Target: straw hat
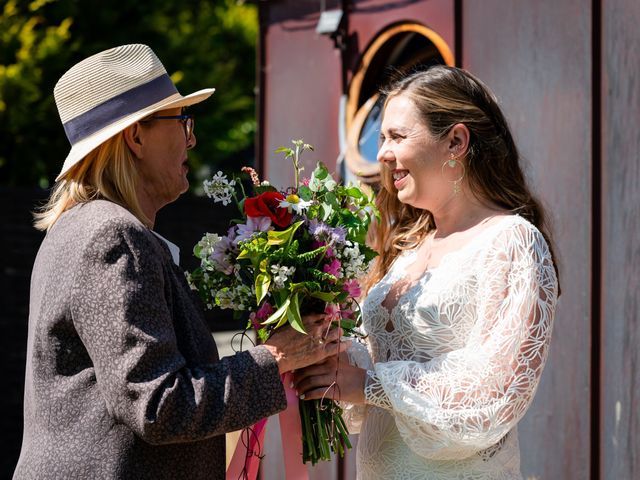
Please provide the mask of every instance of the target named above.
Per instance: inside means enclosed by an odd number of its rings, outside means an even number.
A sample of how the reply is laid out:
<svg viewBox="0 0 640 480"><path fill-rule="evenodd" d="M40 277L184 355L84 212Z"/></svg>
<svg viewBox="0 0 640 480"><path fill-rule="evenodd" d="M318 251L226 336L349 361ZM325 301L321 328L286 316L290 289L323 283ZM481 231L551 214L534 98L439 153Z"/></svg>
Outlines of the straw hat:
<svg viewBox="0 0 640 480"><path fill-rule="evenodd" d="M191 105L205 100L214 92L213 88L200 90L184 97L177 90L160 61L150 47L140 44L133 44L116 47L96 54L76 64L61 77L54 89L54 97L65 132L71 144L71 149L56 180L60 180L71 167L79 162L96 147L137 121L159 110Z"/></svg>

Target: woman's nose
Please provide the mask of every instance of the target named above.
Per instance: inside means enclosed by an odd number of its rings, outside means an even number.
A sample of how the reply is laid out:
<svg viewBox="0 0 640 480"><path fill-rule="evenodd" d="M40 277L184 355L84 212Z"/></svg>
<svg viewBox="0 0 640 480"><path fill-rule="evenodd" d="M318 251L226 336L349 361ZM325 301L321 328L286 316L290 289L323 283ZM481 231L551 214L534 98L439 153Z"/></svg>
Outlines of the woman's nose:
<svg viewBox="0 0 640 480"><path fill-rule="evenodd" d="M382 144L379 149L377 155L377 161L381 163L384 163L389 162L393 160L393 155L389 148L385 145L387 144Z"/></svg>

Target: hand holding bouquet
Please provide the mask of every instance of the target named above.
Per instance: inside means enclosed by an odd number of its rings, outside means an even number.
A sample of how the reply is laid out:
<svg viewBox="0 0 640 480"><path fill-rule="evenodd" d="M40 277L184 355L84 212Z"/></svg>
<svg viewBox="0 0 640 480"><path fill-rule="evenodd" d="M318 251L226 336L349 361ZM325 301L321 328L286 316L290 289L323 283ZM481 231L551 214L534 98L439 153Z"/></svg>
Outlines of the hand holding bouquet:
<svg viewBox="0 0 640 480"><path fill-rule="evenodd" d="M239 178L229 180L220 172L205 184L205 191L213 200L225 204L236 203L243 218L234 221L225 236L207 233L193 250L202 265L188 276L192 286L198 290L208 308L225 308L248 313L248 328L254 328L261 340L266 341L275 329L287 324L304 334L303 313L325 313L350 336L360 321L360 312L357 300L360 294L359 280L366 272L375 254L365 243L368 226L376 213L372 198L355 186L338 185L323 164L319 163L308 180L300 180L300 154L311 147L300 140L293 142L294 147L277 149L293 162L295 185L281 192L266 182L261 182L253 168L242 169L251 176L254 194L247 196ZM333 400L300 402L303 437L303 461L329 460L332 451L342 455L345 447L350 447L340 408Z"/></svg>

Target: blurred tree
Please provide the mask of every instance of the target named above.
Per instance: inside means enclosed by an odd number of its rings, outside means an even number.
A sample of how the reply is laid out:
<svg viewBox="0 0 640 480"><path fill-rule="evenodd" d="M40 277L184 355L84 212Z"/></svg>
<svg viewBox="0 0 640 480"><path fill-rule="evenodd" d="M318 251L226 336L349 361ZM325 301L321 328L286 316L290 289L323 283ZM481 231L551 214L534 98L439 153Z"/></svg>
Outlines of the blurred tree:
<svg viewBox="0 0 640 480"><path fill-rule="evenodd" d="M201 180L212 169L237 170L239 161L246 163L251 160L255 128L255 47L258 31L256 6L234 0L177 2L173 0L101 2L74 0L6 0L0 15L0 184L50 186L69 149L53 100L53 89L58 78L74 63L94 53L120 44L143 43L150 45L161 59L178 88L184 94L212 85L217 89L212 99L190 109L196 116L197 148L190 153L190 161L196 180Z"/></svg>

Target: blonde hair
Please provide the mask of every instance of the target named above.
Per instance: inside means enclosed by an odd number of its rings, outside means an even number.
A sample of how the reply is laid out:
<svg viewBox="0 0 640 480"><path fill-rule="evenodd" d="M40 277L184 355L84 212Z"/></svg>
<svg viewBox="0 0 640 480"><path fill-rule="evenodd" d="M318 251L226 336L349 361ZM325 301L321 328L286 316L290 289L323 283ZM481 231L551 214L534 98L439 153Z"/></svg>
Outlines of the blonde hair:
<svg viewBox="0 0 640 480"><path fill-rule="evenodd" d="M384 92L386 100L399 95L405 95L413 102L432 135L438 140L443 139L454 125L462 122L470 132L469 147L465 157L468 185L475 196L483 201L520 215L536 226L548 243L557 273L558 269L550 233L544 209L528 188L520 163L520 157L506 120L490 90L478 79L466 71L458 68L438 65L424 71L414 73L396 82ZM373 246L379 254L365 285L366 290L382 279L401 251L416 247L434 227L430 212L402 204L397 198L397 191L393 185L390 172L382 168L382 182L377 204L382 216L374 234Z"/></svg>
<svg viewBox="0 0 640 480"><path fill-rule="evenodd" d="M127 209L147 226L151 226L151 222L143 213L136 194L137 174L135 163L135 157L126 143L122 131L100 145L74 166L61 180L56 183L46 204L34 213L34 227L40 230L49 230L64 212L78 204L85 203L95 199L104 199L109 200Z"/></svg>

